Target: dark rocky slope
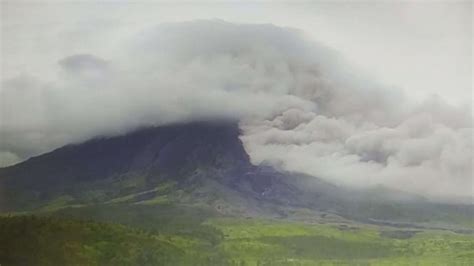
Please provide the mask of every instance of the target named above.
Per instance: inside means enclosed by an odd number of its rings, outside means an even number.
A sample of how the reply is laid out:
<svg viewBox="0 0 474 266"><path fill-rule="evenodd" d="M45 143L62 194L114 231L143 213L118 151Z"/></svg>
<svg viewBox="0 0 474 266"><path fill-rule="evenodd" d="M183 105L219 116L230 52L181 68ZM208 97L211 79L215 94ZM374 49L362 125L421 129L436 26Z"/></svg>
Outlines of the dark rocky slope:
<svg viewBox="0 0 474 266"><path fill-rule="evenodd" d="M269 195L273 187L285 187L290 190L287 185L277 184L280 174L270 168L253 166L239 138L240 132L237 122L192 122L194 123L179 124L141 129L122 136L96 138L83 143L69 145L30 159L16 165L0 169L0 182L3 192L2 209L12 209L24 207L21 202L49 200L55 197L73 192L78 193L81 187L88 190L106 187L108 183L129 178L144 177L146 182L140 189L146 189L171 180L183 186L188 186L196 182L196 172L201 173L197 176L211 179L233 190L250 192L255 196Z"/></svg>

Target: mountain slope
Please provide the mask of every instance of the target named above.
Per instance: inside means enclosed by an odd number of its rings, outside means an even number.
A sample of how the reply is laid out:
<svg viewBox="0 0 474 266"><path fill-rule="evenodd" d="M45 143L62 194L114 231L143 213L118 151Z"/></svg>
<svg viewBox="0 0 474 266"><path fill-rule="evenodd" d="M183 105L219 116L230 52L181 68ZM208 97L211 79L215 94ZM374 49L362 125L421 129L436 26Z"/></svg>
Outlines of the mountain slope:
<svg viewBox="0 0 474 266"><path fill-rule="evenodd" d="M167 182L172 182L181 187L189 187L199 180L210 179L225 187L235 190L246 190L257 195L265 192L272 184L274 173L263 171L251 164L239 138L240 131L237 124L232 122L196 122L192 123L141 129L126 135L106 138L97 138L81 144L69 145L10 167L0 169L0 183L4 191L1 206L3 210L32 209L39 206L42 201L49 201L66 194L80 199L87 192L99 190L106 191L106 195L95 200L104 201L126 193L130 194L155 189L157 185Z"/></svg>
<svg viewBox="0 0 474 266"><path fill-rule="evenodd" d="M122 136L98 138L79 144L69 145L10 167L0 169L0 212L34 211L53 211L68 207L84 207L92 205L129 204L133 205L182 204L209 208L223 215L279 217L289 219L314 219L343 217L369 223L383 223L390 222L405 223L409 226L413 223L436 223L437 227L451 224L472 227L472 205L460 205L432 203L422 198L381 188L369 190L358 190L332 185L317 178L295 173L280 172L268 166L253 166L239 138L240 132L237 122L216 121L212 122L195 122L140 129Z"/></svg>

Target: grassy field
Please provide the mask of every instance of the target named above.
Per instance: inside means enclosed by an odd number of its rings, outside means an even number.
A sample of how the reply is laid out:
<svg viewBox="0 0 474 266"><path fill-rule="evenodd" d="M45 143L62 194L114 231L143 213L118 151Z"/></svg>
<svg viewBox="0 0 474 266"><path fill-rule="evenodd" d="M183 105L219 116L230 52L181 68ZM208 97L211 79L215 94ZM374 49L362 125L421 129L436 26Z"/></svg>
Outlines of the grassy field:
<svg viewBox="0 0 474 266"><path fill-rule="evenodd" d="M348 221L344 223L306 223L275 219L224 217L210 209L170 204L153 205L143 204L107 204L95 206L68 208L35 216L29 215L4 216L0 218L0 264L5 265L470 265L474 259L474 236L454 233L449 231L394 228L362 224Z"/></svg>

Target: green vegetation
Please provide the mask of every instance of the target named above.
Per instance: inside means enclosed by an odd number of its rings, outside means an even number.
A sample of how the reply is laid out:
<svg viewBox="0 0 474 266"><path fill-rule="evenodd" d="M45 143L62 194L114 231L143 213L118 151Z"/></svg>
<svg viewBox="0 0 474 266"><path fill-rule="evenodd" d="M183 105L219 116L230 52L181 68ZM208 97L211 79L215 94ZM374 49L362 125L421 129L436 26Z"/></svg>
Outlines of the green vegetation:
<svg viewBox="0 0 474 266"><path fill-rule="evenodd" d="M381 230L395 230L391 228L383 228L357 224L352 226L342 225L308 224L271 220L223 219L216 219L208 222L224 232L225 239L219 247L227 256L234 258L240 258L250 265L257 265L262 262L271 265L360 264L365 265L469 265L474 259L474 236L462 235L450 232L432 231L415 232L409 237L402 239L395 237L385 237ZM394 232L402 232L398 230Z"/></svg>
<svg viewBox="0 0 474 266"><path fill-rule="evenodd" d="M469 265L474 259L474 236L449 231L425 229L438 227L462 229L472 228L472 217L469 207L438 206L421 203L417 206L375 201L342 202L327 211L319 212L306 208L295 208L247 198L211 179L202 179L179 185L175 182L169 181L150 183L140 174L106 179L77 185L72 189L35 201L26 194L22 198L31 205L23 211L0 217L0 265L293 265ZM403 228L393 228L386 221L403 222ZM366 224L368 218L380 220L380 226ZM286 218L270 219L274 214ZM324 199L319 198L319 203L324 205ZM245 218L250 212L253 218Z"/></svg>
<svg viewBox="0 0 474 266"><path fill-rule="evenodd" d="M166 264L170 265L184 263L191 258L185 250L178 247L171 242L158 235L152 235L139 230L131 229L121 225L97 223L44 217L26 216L18 216L14 217L0 217L0 262L4 265L159 265Z"/></svg>
<svg viewBox="0 0 474 266"><path fill-rule="evenodd" d="M346 264L357 265L469 265L474 259L474 236L444 231L382 227L349 222L328 224L295 222L286 220L224 217L211 208L166 203L160 204L109 204L85 207L65 208L39 216L25 215L0 217L0 264L5 265L322 265Z"/></svg>

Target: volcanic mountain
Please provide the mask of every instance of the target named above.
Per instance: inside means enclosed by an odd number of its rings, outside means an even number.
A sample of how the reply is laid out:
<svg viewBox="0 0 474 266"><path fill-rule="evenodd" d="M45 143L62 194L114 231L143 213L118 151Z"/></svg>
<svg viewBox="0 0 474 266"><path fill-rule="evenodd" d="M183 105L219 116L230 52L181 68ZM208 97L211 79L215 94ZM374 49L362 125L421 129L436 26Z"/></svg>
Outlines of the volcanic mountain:
<svg viewBox="0 0 474 266"><path fill-rule="evenodd" d="M33 158L13 166L0 169L0 181L4 192L1 206L3 210L29 209L38 207L56 198L67 195L69 199L77 203L102 202L128 194L152 190L161 184L172 183L178 188L189 188L207 180L233 191L248 194L254 197L269 197L271 189L282 188L288 195L294 192L290 187L280 182L281 174L267 167L253 166L239 138L240 132L237 122L193 122L184 124L177 124L159 127L143 128L122 136L96 138L80 144L72 144Z"/></svg>
<svg viewBox="0 0 474 266"><path fill-rule="evenodd" d="M449 216L463 217L472 212L472 205L455 205L432 203L421 197L383 188L360 190L333 185L314 177L296 173L280 172L269 166L252 165L239 137L241 133L237 121L201 121L138 129L124 135L109 137L98 137L83 143L69 145L30 159L16 165L0 169L0 212L37 211L50 211L96 205L126 204L131 206L165 204L177 204L189 206L204 206L223 215L254 216L266 216L295 219L305 218L342 217L367 222L430 222L434 219L443 223L452 221Z"/></svg>

